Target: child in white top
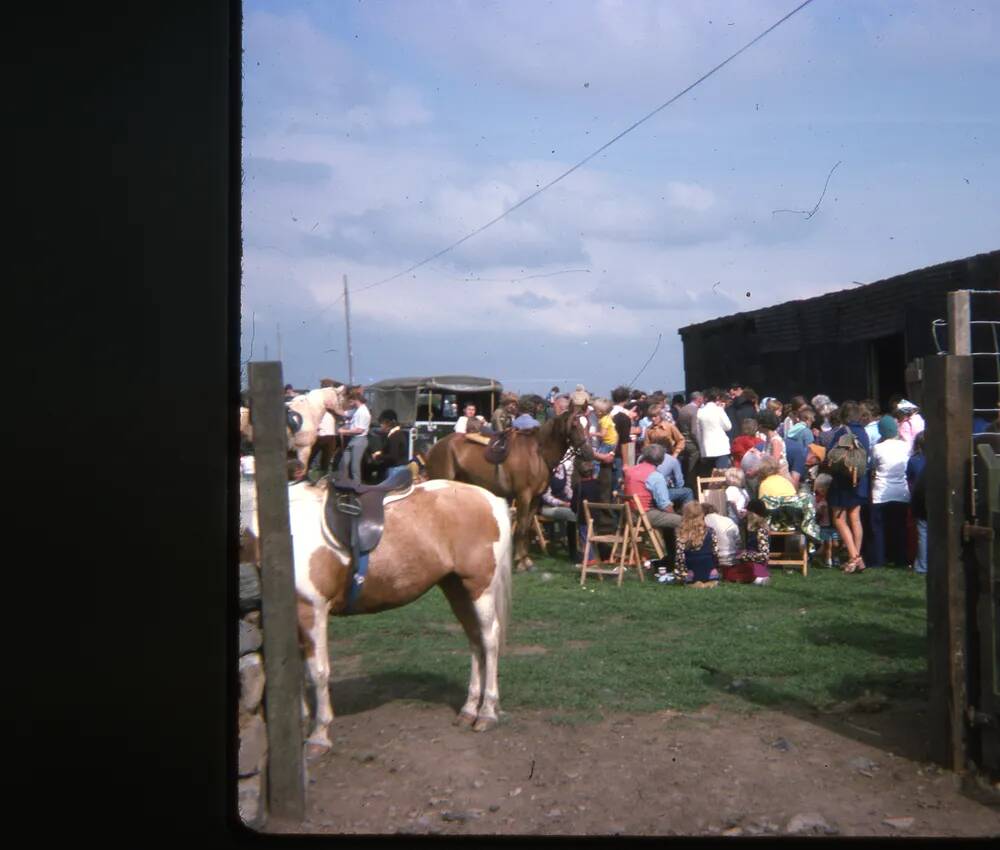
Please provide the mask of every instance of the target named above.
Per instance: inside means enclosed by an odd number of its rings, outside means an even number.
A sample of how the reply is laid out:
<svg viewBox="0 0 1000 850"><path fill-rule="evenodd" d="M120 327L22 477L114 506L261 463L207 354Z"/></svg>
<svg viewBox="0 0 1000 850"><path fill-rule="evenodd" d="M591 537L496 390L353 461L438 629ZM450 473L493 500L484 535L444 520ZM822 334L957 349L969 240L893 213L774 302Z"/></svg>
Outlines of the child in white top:
<svg viewBox="0 0 1000 850"><path fill-rule="evenodd" d="M731 566L736 563L736 559L742 548L742 541L737 524L729 518L717 513L715 506L704 502L702 506L706 526L715 532L718 552L718 562L721 567Z"/></svg>
<svg viewBox="0 0 1000 850"><path fill-rule="evenodd" d="M749 495L745 485L745 476L743 470L739 467L731 467L725 470L726 494L728 517L738 524L746 516L747 506L749 502Z"/></svg>

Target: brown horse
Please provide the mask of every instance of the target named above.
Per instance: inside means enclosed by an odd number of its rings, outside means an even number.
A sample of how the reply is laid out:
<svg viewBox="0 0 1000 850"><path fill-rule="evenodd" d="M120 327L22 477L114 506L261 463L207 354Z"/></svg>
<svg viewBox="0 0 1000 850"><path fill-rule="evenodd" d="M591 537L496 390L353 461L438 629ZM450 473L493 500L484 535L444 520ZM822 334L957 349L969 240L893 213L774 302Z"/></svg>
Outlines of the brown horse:
<svg viewBox="0 0 1000 850"><path fill-rule="evenodd" d="M306 743L309 756L331 747L327 729L334 718L329 689L330 665L327 629L329 616L376 613L413 602L435 585L439 586L467 634L473 660L468 695L455 722L481 732L498 724L498 656L503 645L510 605L511 543L510 521L506 503L483 489L454 481L429 481L390 493L384 500L384 528L381 541L370 553L367 574L352 608L349 604L351 546L335 537L325 521L325 502L335 492L324 479L315 485L307 484L289 487L289 512L298 608L299 634L309 676L315 688L315 722ZM244 544L258 553L256 512ZM303 715L308 716L308 705L303 701Z"/></svg>
<svg viewBox="0 0 1000 850"><path fill-rule="evenodd" d="M533 565L528 553L528 543L532 519L538 508L541 495L547 488L551 471L569 450L588 459L593 457L586 435L577 418L568 411L545 422L540 428L527 431L514 430L510 436L510 450L502 464L493 464L486 459L484 446L466 439L462 434L449 434L433 446L427 457L428 478L464 481L487 489L499 496L516 501L517 515L514 537L514 560L517 571L529 570Z"/></svg>

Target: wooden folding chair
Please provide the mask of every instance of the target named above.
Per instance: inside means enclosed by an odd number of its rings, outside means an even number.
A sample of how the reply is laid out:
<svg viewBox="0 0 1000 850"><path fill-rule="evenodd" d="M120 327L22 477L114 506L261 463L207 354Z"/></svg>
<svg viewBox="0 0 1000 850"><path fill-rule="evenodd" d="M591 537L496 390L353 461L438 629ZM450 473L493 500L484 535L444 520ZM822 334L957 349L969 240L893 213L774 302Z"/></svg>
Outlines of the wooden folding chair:
<svg viewBox="0 0 1000 850"><path fill-rule="evenodd" d="M769 548L772 540L777 538L782 540L782 550L776 553L772 547L768 563L779 566L792 566L800 569L804 578L808 573L808 541L800 529L782 530L771 529L769 536ZM788 558L787 545L789 541L797 538L802 553L796 558Z"/></svg>
<svg viewBox="0 0 1000 850"><path fill-rule="evenodd" d="M533 537L543 554L548 554L548 542L543 531L542 523L551 524L552 520L537 513L533 517Z"/></svg>
<svg viewBox="0 0 1000 850"><path fill-rule="evenodd" d="M784 538L786 545L789 538L798 538L801 546L801 555L793 559L785 558L786 552L775 552L772 548L768 564L783 566L793 566L801 570L803 577L808 575L808 547L805 535L798 531L771 531L769 536L769 540L776 538Z"/></svg>
<svg viewBox="0 0 1000 850"><path fill-rule="evenodd" d="M632 544L636 553L635 558L639 558L639 547L643 545L651 546L657 558L661 559L665 557L665 552L659 534L652 525L637 495L632 495L632 508L630 512L632 519Z"/></svg>
<svg viewBox="0 0 1000 850"><path fill-rule="evenodd" d="M699 502L703 501L703 483L705 489L721 487L724 492L725 486L725 479L724 475L714 475L707 477L696 477L696 497ZM725 511L721 512L725 515Z"/></svg>
<svg viewBox="0 0 1000 850"><path fill-rule="evenodd" d="M596 574L602 582L604 575L617 575L617 585L621 586L626 566L634 564L643 580L641 565L637 560L637 554L633 555L631 543L631 523L629 503L609 503L589 502L585 500L582 502L587 532L587 540L584 549L581 570L581 585L585 584L587 572ZM618 514L619 519L614 534L595 534L594 521L591 509L604 510ZM597 554L596 543L612 543L612 550L607 561L600 566L587 567L592 551Z"/></svg>

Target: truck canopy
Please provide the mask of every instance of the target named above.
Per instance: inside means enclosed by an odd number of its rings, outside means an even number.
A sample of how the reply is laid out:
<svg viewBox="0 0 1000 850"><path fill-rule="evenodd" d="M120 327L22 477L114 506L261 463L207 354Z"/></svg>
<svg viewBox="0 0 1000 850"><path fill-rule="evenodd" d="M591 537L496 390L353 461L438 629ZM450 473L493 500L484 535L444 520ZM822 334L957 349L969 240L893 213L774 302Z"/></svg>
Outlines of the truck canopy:
<svg viewBox="0 0 1000 850"><path fill-rule="evenodd" d="M395 411L401 424L412 424L418 421L428 421L455 420L461 413L461 407L468 402L476 403L479 413L489 418L503 390L502 384L496 379L461 375L438 376L391 378L367 385L366 392L373 414L377 417L384 409L391 409Z"/></svg>

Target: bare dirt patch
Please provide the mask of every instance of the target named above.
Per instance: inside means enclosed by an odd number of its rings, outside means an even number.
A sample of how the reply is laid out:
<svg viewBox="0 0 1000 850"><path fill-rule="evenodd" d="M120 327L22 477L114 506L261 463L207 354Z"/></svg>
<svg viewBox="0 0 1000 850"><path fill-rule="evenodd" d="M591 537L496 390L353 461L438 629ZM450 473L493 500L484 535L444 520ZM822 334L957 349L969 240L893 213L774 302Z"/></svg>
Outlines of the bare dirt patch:
<svg viewBox="0 0 1000 850"><path fill-rule="evenodd" d="M505 652L512 655L536 655L545 654L549 651L546 647L539 645L514 645L507 648Z"/></svg>
<svg viewBox="0 0 1000 850"><path fill-rule="evenodd" d="M390 834L765 835L794 833L863 836L1000 836L1000 812L962 793L958 778L924 762L926 733L920 705L892 705L877 713L791 714L767 710L744 714L711 706L691 714L669 711L640 715L614 715L589 724L550 712L521 711L505 716L499 729L481 735L452 725L457 707L437 701L370 696L351 705L347 699L330 731L335 747L326 755L308 764L307 822L293 825L271 822L266 829L275 832Z"/></svg>

